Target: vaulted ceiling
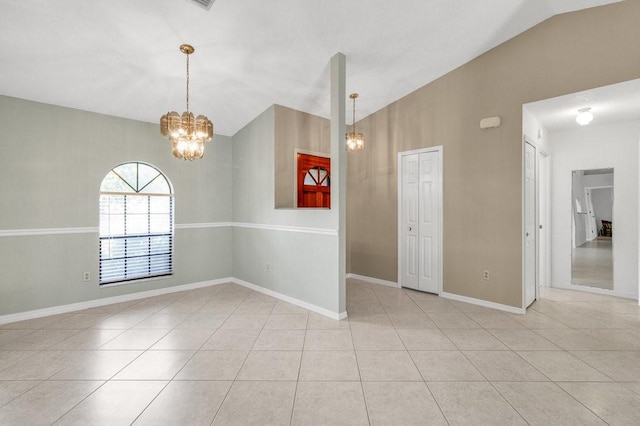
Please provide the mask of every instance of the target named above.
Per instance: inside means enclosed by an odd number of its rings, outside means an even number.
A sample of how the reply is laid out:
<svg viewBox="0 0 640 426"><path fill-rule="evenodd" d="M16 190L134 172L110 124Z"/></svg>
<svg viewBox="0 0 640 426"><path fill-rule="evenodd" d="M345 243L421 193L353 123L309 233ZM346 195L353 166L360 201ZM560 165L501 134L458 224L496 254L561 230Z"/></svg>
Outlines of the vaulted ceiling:
<svg viewBox="0 0 640 426"><path fill-rule="evenodd" d="M194 113L208 115L214 122L216 134L232 135L265 109L275 103L325 117L329 116L329 58L340 51L347 56L347 92L360 92L357 105L358 119L374 112L555 14L612 3L618 0L385 0L219 0L207 11L186 0L19 0L0 0L0 94L150 122L157 122L160 116L170 110L184 111L185 105L185 56L177 49L182 42L192 44L197 50L191 57L191 83L190 106Z"/></svg>

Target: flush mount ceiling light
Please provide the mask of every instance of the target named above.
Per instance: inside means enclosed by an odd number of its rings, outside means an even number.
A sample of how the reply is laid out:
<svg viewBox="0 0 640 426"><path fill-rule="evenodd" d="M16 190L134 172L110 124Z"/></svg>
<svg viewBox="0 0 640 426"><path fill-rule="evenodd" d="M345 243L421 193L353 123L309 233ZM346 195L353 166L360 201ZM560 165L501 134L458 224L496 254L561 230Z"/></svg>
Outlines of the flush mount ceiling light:
<svg viewBox="0 0 640 426"><path fill-rule="evenodd" d="M363 133L356 133L355 120L355 101L358 96L356 92L349 95L349 98L353 100L353 114L352 131L346 134L346 152L353 152L360 151L364 149L364 145L365 139Z"/></svg>
<svg viewBox="0 0 640 426"><path fill-rule="evenodd" d="M594 117L590 110L592 109L588 107L586 108L582 108L578 110L578 113L576 117L576 122L581 125L587 125L592 121Z"/></svg>
<svg viewBox="0 0 640 426"><path fill-rule="evenodd" d="M161 134L171 140L172 144L172 153L174 157L186 160L192 160L202 158L204 154L204 143L210 141L213 137L213 124L206 116L202 115L195 117L189 110L189 56L196 50L190 45L184 44L180 46L180 51L186 54L186 111L180 116L176 111L172 111L162 116L160 122Z"/></svg>

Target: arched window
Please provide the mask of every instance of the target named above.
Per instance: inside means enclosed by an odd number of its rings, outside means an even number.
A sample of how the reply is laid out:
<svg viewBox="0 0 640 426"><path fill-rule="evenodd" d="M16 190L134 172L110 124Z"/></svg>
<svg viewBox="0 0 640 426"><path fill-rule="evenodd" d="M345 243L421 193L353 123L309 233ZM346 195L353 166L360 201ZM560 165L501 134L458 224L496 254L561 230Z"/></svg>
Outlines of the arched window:
<svg viewBox="0 0 640 426"><path fill-rule="evenodd" d="M325 168L319 167L313 167L307 171L307 173L305 176L303 184L306 186L322 186L329 187L330 178L328 172Z"/></svg>
<svg viewBox="0 0 640 426"><path fill-rule="evenodd" d="M173 270L172 256L173 252L173 195L170 182L159 170L150 165L137 162L130 162L115 167L103 179L100 189L100 284L108 284L152 277L171 275Z"/></svg>

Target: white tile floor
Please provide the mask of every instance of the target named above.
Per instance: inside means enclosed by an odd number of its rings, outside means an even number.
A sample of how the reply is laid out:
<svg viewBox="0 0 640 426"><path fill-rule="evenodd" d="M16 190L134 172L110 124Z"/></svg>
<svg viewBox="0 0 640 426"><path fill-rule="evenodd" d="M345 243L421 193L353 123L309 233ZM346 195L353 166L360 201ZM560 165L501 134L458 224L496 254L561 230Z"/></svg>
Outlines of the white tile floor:
<svg viewBox="0 0 640 426"><path fill-rule="evenodd" d="M388 288L350 279L347 293L349 320L334 321L236 285L229 284L0 326L0 425L61 424L65 425L124 424L161 425L292 424L296 425L419 424L559 424L640 424L640 308L632 301L590 294L547 289L526 315L512 315L412 291Z"/></svg>

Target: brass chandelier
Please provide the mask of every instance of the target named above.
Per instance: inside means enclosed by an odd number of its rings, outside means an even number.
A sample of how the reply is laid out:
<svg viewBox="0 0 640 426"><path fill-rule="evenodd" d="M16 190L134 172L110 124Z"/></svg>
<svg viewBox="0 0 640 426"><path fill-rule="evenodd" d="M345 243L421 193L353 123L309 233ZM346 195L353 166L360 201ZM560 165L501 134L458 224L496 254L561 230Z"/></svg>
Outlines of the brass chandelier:
<svg viewBox="0 0 640 426"><path fill-rule="evenodd" d="M204 143L212 140L213 136L213 124L206 116L202 115L195 116L189 110L189 55L194 53L195 49L191 45L185 44L180 45L180 51L186 54L186 111L181 115L174 111L169 112L161 117L160 122L161 134L171 140L172 144L172 153L175 158L187 160L201 159L204 154Z"/></svg>
<svg viewBox="0 0 640 426"><path fill-rule="evenodd" d="M355 101L358 95L357 93L350 93L349 98L353 100L353 118L352 131L346 134L346 152L354 152L363 150L365 141L364 135L361 133L356 133L355 120Z"/></svg>

